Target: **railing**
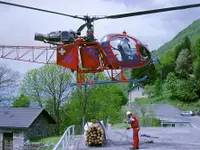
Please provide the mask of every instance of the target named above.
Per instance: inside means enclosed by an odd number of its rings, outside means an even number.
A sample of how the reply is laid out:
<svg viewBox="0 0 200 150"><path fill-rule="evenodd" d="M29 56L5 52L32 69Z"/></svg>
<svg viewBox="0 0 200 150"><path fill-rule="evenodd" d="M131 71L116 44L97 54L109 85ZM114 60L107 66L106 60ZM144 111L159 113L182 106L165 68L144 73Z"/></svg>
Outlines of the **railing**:
<svg viewBox="0 0 200 150"><path fill-rule="evenodd" d="M71 141L72 136L74 136L74 129L75 125L71 125L73 126L69 126L64 133L59 141L56 145L53 150L67 150L68 145L70 144L70 139Z"/></svg>

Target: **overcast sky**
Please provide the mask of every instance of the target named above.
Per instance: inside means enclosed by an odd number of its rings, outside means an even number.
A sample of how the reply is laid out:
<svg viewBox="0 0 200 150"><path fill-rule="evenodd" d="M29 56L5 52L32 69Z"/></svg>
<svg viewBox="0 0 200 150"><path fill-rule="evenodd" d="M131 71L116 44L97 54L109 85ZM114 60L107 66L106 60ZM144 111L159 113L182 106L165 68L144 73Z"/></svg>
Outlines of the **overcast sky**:
<svg viewBox="0 0 200 150"><path fill-rule="evenodd" d="M156 49L173 38L176 34L200 17L200 7L190 9L164 13L141 16L120 19L100 20L95 22L95 37L100 40L106 33L120 33L125 29L129 35L137 38L148 45L151 50ZM37 32L46 34L52 31L65 30L71 30L69 29L77 30L80 25L85 22L80 20L46 13L9 6L0 4L0 45L44 45L43 43L34 41L34 34ZM45 9L76 15L108 15L138 11L181 5L196 3L200 3L200 0L83 0L36 0L3 0L5 1ZM42 65L1 59L0 60L0 64L6 64L13 69L25 74L28 70L39 67Z"/></svg>

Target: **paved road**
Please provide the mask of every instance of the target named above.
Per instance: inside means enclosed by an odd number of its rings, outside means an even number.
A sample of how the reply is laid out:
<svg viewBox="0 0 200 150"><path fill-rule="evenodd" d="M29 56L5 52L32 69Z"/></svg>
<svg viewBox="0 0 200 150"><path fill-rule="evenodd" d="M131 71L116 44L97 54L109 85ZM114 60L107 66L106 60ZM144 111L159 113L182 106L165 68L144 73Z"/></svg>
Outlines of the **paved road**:
<svg viewBox="0 0 200 150"><path fill-rule="evenodd" d="M195 128L200 131L200 117L198 116L193 116L189 117L183 117L190 121L191 125Z"/></svg>
<svg viewBox="0 0 200 150"><path fill-rule="evenodd" d="M200 141L199 143L200 135L200 130L190 127L183 127L181 128L141 128L140 135L145 133L146 134L153 136L157 136L159 138L154 138L140 137L140 149L143 150L198 150L200 146ZM132 134L131 130L126 133L128 134L124 134L125 130L119 129L115 130L111 130L107 131L108 136L108 140L107 144L103 147L89 147L85 145L83 137L76 141L74 147L71 149L76 150L126 150L131 146ZM148 143L146 142L153 140L153 143ZM125 137L128 136L128 139Z"/></svg>
<svg viewBox="0 0 200 150"><path fill-rule="evenodd" d="M191 117L182 117L179 110L169 105L153 105L157 117L167 120L178 121L190 121L193 126L194 127L190 127L170 128L171 127L163 128L141 128L140 134L144 134L142 133L148 134L152 136L158 136L159 138L154 139L142 137L140 137L140 149L143 150L196 150L200 149L200 141L199 143L200 135L200 117L195 116ZM83 136L75 141L74 145L71 146L71 150L97 150L95 149L102 150L126 150L130 148L132 144L132 134L131 130L124 134L125 130L119 129L115 130L111 129L113 130L107 130L108 140L107 144L103 147L89 147L85 145ZM153 140L153 143L148 143L146 142Z"/></svg>
<svg viewBox="0 0 200 150"><path fill-rule="evenodd" d="M131 111L135 113L139 114L143 113L141 111L141 107L146 108L144 109L146 113L150 115L153 114L157 116L164 116L173 117L180 116L181 111L178 109L170 105L166 104L144 104L141 106L137 104L133 103L129 103L127 106L127 110Z"/></svg>
<svg viewBox="0 0 200 150"><path fill-rule="evenodd" d="M141 107L145 107L145 112L151 116L153 113L153 117L154 116L162 120L173 121L188 121L188 118L180 116L181 112L181 111L175 107L172 106L167 104L145 104ZM129 103L127 106L127 110L131 111L138 114L141 114L141 109L140 105L138 105L134 103Z"/></svg>

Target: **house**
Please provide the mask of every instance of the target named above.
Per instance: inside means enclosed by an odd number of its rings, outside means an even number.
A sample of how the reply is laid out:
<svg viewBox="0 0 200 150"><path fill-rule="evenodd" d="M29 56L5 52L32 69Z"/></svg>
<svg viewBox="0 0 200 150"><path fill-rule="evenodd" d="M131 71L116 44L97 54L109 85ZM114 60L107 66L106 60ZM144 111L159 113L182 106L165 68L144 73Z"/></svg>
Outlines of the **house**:
<svg viewBox="0 0 200 150"><path fill-rule="evenodd" d="M135 84L137 85L133 85L132 88L128 90L128 95L129 101L127 102L134 102L135 100L135 98L145 98L149 96L145 94L144 93L144 86L143 86L140 84Z"/></svg>
<svg viewBox="0 0 200 150"><path fill-rule="evenodd" d="M51 126L55 124L56 123L54 119L50 116L46 110L42 108L2 108L4 109L0 109L0 149L7 150L22 150L26 141L31 138L44 137L50 136L51 130Z"/></svg>

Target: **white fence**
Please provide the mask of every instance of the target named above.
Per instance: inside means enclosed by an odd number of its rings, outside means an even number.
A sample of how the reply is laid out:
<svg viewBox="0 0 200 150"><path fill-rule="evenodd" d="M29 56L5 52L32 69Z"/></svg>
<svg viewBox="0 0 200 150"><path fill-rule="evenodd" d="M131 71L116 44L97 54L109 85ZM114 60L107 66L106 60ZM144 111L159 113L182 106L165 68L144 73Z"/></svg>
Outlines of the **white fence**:
<svg viewBox="0 0 200 150"><path fill-rule="evenodd" d="M66 130L61 138L54 148L53 150L67 150L67 148L70 143L71 138L73 137L75 133L74 132L75 125L71 125L73 126L69 126Z"/></svg>

